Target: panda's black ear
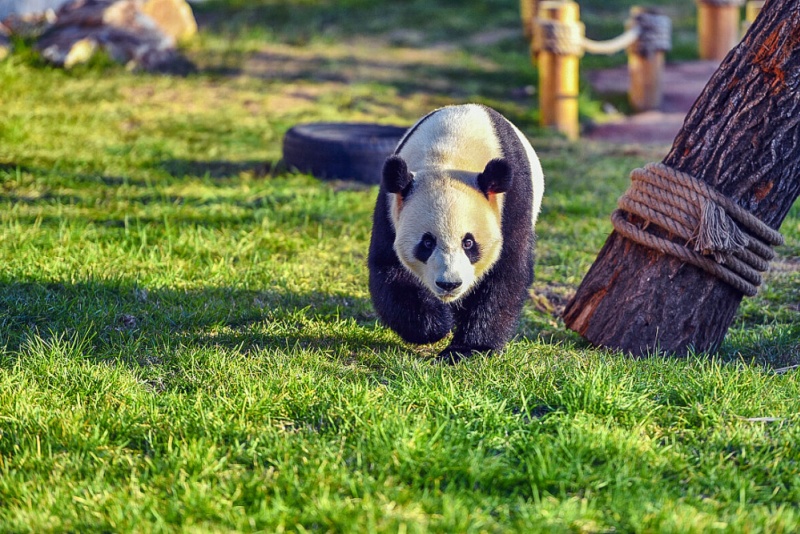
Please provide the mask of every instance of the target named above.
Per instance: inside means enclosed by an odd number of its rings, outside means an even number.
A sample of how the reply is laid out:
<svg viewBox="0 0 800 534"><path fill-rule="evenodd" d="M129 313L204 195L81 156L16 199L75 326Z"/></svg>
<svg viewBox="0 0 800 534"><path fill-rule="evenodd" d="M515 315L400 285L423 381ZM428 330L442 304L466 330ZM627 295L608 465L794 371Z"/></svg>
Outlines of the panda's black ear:
<svg viewBox="0 0 800 534"><path fill-rule="evenodd" d="M383 183L387 191L391 193L400 193L405 198L410 191L410 186L413 181L413 176L408 170L406 162L399 155L391 155L385 162L383 168Z"/></svg>
<svg viewBox="0 0 800 534"><path fill-rule="evenodd" d="M511 187L513 179L511 168L506 159L501 158L497 158L489 161L482 173L478 175L478 185L480 189L485 195L503 193L507 192Z"/></svg>

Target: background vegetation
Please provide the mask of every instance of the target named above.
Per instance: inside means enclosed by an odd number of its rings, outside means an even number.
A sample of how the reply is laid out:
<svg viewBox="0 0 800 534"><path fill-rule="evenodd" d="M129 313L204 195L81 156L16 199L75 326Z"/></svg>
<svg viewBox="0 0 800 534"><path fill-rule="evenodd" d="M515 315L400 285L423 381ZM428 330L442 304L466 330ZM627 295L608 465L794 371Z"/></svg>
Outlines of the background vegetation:
<svg viewBox="0 0 800 534"><path fill-rule="evenodd" d="M132 73L103 61L67 72L47 67L22 47L0 67L0 531L29 531L544 531L791 532L799 528L800 384L791 366L800 363L800 214L795 206L782 227L787 239L759 297L746 299L719 354L639 360L590 347L563 327L557 313L588 268L611 229L608 218L632 168L662 157L667 148L567 142L538 130L533 71L513 0L468 1L300 0L214 0L194 6L202 34L184 51L199 69L186 77ZM475 100L498 108L527 132L542 159L548 184L538 231L537 279L517 337L503 354L445 368L428 363L441 347L409 347L378 323L369 303L365 257L376 188L319 180L290 172L279 164L282 134L296 122L335 119L407 124L436 106ZM620 33L629 2L592 0L580 3L591 36L602 39ZM694 3L665 3L676 24L674 60L694 58ZM599 117L602 103L585 88L581 107L586 121ZM587 69L625 61L620 58L584 60Z"/></svg>

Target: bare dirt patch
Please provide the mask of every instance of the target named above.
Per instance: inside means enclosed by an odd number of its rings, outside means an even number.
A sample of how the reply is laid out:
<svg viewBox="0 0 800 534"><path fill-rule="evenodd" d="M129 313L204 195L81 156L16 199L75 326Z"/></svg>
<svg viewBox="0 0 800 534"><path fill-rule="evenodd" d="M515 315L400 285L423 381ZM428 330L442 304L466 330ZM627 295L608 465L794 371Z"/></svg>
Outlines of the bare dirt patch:
<svg viewBox="0 0 800 534"><path fill-rule="evenodd" d="M777 258L770 263L770 271L774 273L789 274L800 272L800 258Z"/></svg>
<svg viewBox="0 0 800 534"><path fill-rule="evenodd" d="M496 73L501 66L485 59L467 56L460 50L395 46L384 40L361 38L331 46L316 44L301 46L281 44L266 44L244 60L238 72L239 76L271 82L268 88L270 107L287 114L295 114L311 111L314 107L341 98L345 100L336 106L368 106L375 96L369 87L378 86L399 96L381 100L393 102L392 109L372 109L378 116L407 115L415 116L433 106L441 105L449 99L463 97L463 81L474 77L474 68L484 73ZM359 103L351 102L355 98Z"/></svg>
<svg viewBox="0 0 800 534"><path fill-rule="evenodd" d="M617 143L670 145L679 131L688 112L718 66L717 62L698 61L671 64L666 67L663 80L664 86L664 98L661 109L625 116L612 117L606 122L595 125L587 130L585 138ZM623 67L591 72L587 76L595 92L601 95L627 95L629 79L627 67Z"/></svg>
<svg viewBox="0 0 800 534"><path fill-rule="evenodd" d="M247 59L242 67L242 74L272 80L288 80L303 79L319 81L337 81L346 83L361 82L411 82L413 75L424 71L426 75L425 83L441 84L442 76L436 72L451 69L458 61L459 52L434 48L417 48L389 46L385 42L375 39L359 39L334 46L313 45L301 47L279 44L266 45ZM476 65L488 72L497 71L498 65L475 57Z"/></svg>

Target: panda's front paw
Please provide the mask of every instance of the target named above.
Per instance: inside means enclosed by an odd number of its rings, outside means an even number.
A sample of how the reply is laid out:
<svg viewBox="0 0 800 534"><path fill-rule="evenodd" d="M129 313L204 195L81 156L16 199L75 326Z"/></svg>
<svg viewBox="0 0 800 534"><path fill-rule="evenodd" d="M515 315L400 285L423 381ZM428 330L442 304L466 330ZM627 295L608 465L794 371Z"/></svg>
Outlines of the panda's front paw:
<svg viewBox="0 0 800 534"><path fill-rule="evenodd" d="M454 365L462 361L470 358L477 354L494 352L492 348L486 347L474 347L454 345L451 345L438 354L434 361L436 363Z"/></svg>

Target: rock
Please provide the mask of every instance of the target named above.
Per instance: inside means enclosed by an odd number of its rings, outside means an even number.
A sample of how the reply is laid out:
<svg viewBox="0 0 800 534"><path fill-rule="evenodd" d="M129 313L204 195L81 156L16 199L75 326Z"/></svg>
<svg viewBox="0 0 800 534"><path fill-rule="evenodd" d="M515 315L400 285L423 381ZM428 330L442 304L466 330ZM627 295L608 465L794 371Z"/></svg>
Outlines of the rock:
<svg viewBox="0 0 800 534"><path fill-rule="evenodd" d="M4 25L9 35L17 36L23 39L36 39L57 19L54 10L47 10L46 12L21 15L11 15L2 20L2 25Z"/></svg>
<svg viewBox="0 0 800 534"><path fill-rule="evenodd" d="M10 54L11 50L11 43L9 37L10 33L2 23L0 23L0 62L4 59Z"/></svg>
<svg viewBox="0 0 800 534"><path fill-rule="evenodd" d="M197 24L190 5L185 0L146 0L141 7L141 11L153 19L160 29L166 34L170 36L179 42L187 40L194 36L197 32Z"/></svg>
<svg viewBox="0 0 800 534"><path fill-rule="evenodd" d="M152 71L185 73L194 67L176 51L176 39L163 31L153 19L142 11L143 0L73 0L57 11L55 22L43 33L36 46L47 60L67 68L89 60L96 49L102 49L115 61L125 64L128 68Z"/></svg>
<svg viewBox="0 0 800 534"><path fill-rule="evenodd" d="M98 47L98 43L94 40L89 38L85 38L77 41L73 44L63 61L63 66L68 69L78 64L87 63L94 54Z"/></svg>

